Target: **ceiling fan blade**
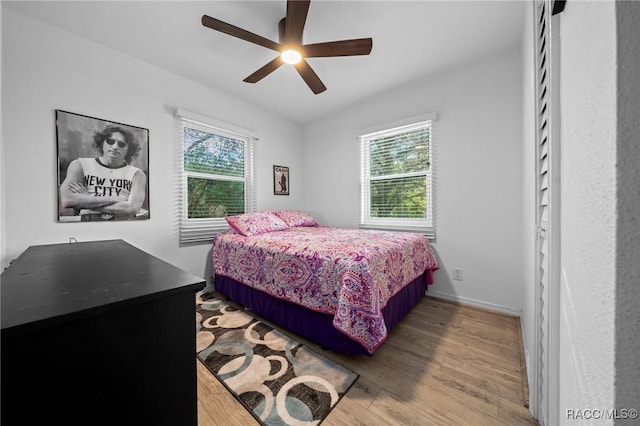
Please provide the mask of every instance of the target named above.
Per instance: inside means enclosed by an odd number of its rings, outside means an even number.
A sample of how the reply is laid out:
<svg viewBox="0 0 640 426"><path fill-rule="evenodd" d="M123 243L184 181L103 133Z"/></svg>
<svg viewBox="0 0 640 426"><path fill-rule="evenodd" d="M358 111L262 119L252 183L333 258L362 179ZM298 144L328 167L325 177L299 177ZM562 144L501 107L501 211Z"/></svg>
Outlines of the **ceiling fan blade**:
<svg viewBox="0 0 640 426"><path fill-rule="evenodd" d="M326 90L326 86L322 82L315 72L311 67L306 60L302 59L300 62L294 65L296 69L300 75L307 84L314 94L318 94Z"/></svg>
<svg viewBox="0 0 640 426"><path fill-rule="evenodd" d="M342 56L367 55L371 52L373 43L371 38L363 38L359 39L355 39L327 42L305 45L303 47L305 57L325 57Z"/></svg>
<svg viewBox="0 0 640 426"><path fill-rule="evenodd" d="M253 43L276 51L280 51L280 44L253 33L230 24L211 17L207 15L202 15L202 25L212 29L241 39Z"/></svg>
<svg viewBox="0 0 640 426"><path fill-rule="evenodd" d="M286 9L285 30L285 42L287 43L302 44L302 36L310 3L310 0L303 1L299 0L288 0Z"/></svg>
<svg viewBox="0 0 640 426"><path fill-rule="evenodd" d="M247 77L242 81L250 83L255 83L259 81L274 71L278 68L284 63L279 55L274 59Z"/></svg>

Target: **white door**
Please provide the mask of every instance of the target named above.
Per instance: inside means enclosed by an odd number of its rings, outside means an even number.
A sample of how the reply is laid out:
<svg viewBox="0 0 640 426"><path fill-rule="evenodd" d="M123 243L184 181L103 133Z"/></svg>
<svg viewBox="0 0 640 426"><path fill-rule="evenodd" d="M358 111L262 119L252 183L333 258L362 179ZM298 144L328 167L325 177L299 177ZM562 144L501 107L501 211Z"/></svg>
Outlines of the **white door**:
<svg viewBox="0 0 640 426"><path fill-rule="evenodd" d="M559 16L552 17L551 0L535 0L534 5L535 54L536 110L536 238L537 243L536 256L536 338L537 344L534 350L533 364L534 370L533 388L530 394L530 409L542 425L552 425L558 420L558 378L559 344L558 340L560 281L559 267L560 255L560 180L560 131L558 74L559 56Z"/></svg>

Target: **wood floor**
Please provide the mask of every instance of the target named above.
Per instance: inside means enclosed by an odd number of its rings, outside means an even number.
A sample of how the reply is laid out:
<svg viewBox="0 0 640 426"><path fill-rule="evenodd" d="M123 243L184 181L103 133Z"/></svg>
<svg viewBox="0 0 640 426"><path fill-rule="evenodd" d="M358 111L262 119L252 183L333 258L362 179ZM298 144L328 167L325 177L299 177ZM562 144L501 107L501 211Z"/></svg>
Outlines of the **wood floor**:
<svg viewBox="0 0 640 426"><path fill-rule="evenodd" d="M298 336L294 336L317 351L360 374L356 382L325 420L323 426L350 425L510 425L538 425L524 405L528 399L528 392L523 378L524 372L519 319L433 298L426 296L394 330L373 357L362 356L350 357L323 350ZM201 363L198 361L198 410L199 426L258 425L253 418Z"/></svg>

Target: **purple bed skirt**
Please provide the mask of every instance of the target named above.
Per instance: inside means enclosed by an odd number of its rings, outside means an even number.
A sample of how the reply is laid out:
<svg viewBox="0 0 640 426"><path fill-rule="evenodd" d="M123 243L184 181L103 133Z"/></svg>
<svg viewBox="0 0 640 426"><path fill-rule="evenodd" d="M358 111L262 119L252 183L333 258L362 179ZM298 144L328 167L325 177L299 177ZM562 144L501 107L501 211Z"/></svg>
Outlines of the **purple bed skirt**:
<svg viewBox="0 0 640 426"><path fill-rule="evenodd" d="M250 309L266 319L290 331L303 336L319 344L325 348L349 355L369 355L364 347L333 327L331 315L317 312L285 300L274 297L266 293L243 284L229 277L219 275L215 277L215 290L235 302ZM428 283L432 282L432 271L429 270L399 291L388 303L382 311L388 334L393 328L425 295Z"/></svg>

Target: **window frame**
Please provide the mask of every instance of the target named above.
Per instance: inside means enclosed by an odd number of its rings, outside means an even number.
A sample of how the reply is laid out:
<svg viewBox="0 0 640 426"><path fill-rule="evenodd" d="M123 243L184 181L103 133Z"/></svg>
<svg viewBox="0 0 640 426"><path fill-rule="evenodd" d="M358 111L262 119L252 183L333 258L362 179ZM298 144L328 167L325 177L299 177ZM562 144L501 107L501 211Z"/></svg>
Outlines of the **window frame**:
<svg viewBox="0 0 640 426"><path fill-rule="evenodd" d="M194 113L178 109L177 114L179 121L179 135L178 139L179 155L178 160L180 181L179 188L179 204L178 209L179 227L179 238L180 244L193 243L211 243L216 234L230 229L225 217L215 218L188 218L188 177L215 180L224 180L244 183L244 213L255 212L257 204L256 175L256 143L258 139L252 131ZM220 175L212 173L195 172L185 170L184 151L184 131L185 127L210 133L244 142L244 166L243 177Z"/></svg>
<svg viewBox="0 0 640 426"><path fill-rule="evenodd" d="M431 239L435 239L436 234L435 219L435 166L436 162L435 155L434 130L436 118L436 113L428 113L399 121L383 124L375 127L362 130L358 138L360 151L361 201L360 228L418 232L424 234ZM429 167L425 170L400 174L393 174L371 177L370 172L369 150L372 141L385 137L392 137L408 133L424 127L429 127L428 147L429 151ZM411 177L413 176L425 176L426 207L425 212L425 218L377 218L371 217L371 193L370 186L372 181L401 177Z"/></svg>

